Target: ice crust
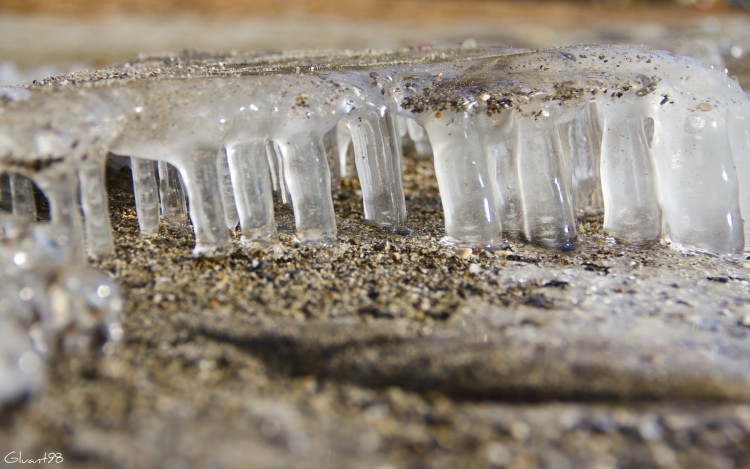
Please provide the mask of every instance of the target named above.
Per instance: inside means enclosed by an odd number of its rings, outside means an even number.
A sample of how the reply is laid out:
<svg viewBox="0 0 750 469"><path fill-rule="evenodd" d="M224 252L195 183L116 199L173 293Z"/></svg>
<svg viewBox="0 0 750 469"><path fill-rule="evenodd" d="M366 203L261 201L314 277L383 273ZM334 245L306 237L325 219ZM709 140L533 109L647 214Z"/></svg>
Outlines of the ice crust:
<svg viewBox="0 0 750 469"><path fill-rule="evenodd" d="M447 240L460 245L500 246L505 237L520 237L549 247L566 249L575 245L577 216L603 210L605 232L622 242L647 243L663 240L677 247L728 255L741 254L750 241L744 221L750 220L750 102L740 86L725 74L695 60L657 51L610 45L527 51L486 48L385 51L264 52L239 54L187 53L145 57L111 69L55 77L34 86L5 89L0 96L0 172L8 173L3 204L19 216L34 217L32 181L49 199L51 223L75 253L97 256L110 252L112 245L103 175L108 153L130 157L140 227L145 236L157 232L161 220L178 230L187 227L187 208L195 236L195 253L209 253L229 246L231 231L239 224L242 244L271 243L277 238L272 199L274 189L292 201L299 240L320 246L335 242L336 226L331 194L332 180L347 175L350 147L362 189L365 219L387 230L406 230L406 208L401 181L402 144L411 141L419 153L433 155L444 212ZM76 209L79 197L84 216Z"/></svg>

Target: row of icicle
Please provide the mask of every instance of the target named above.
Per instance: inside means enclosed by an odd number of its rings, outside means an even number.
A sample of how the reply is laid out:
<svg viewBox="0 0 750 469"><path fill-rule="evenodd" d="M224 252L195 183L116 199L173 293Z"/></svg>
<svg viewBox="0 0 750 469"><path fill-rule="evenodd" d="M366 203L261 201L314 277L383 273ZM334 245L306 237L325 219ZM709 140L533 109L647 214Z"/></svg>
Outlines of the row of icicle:
<svg viewBox="0 0 750 469"><path fill-rule="evenodd" d="M49 201L50 218L73 249L95 256L107 254L113 248L104 178L106 155L130 156L137 210L142 233L155 234L161 221L183 227L188 206L198 253L208 253L229 245L231 230L239 224L242 243L273 242L276 236L272 197L275 186L291 199L299 240L324 245L335 242L336 226L331 194L330 153L344 162L350 143L362 189L365 219L396 232L405 227L406 209L401 181L402 136L405 128L422 152L432 150L445 217L446 239L459 245L497 246L507 237L520 237L549 247L568 248L576 242L576 214L604 209L604 229L620 241L642 243L664 240L679 246L726 254L741 254L746 243L744 220L750 220L749 154L750 104L743 90L725 74L693 60L661 52L617 46L584 46L549 50L460 49L377 53L187 54L154 58L80 76L57 77L40 86L5 90L0 111L0 171L8 172L13 212L33 216L32 180Z"/></svg>

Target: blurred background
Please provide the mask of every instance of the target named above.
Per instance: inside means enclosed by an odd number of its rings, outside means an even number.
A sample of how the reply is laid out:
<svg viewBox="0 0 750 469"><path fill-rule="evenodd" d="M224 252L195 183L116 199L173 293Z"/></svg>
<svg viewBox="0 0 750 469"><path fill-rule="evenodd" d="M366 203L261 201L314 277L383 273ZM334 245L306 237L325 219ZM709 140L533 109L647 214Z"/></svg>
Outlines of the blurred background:
<svg viewBox="0 0 750 469"><path fill-rule="evenodd" d="M0 0L0 84L21 83L63 71L102 66L127 60L141 52L193 49L229 50L236 49L342 48L386 48L422 44L445 45L471 39L477 42L526 47L553 46L586 42L630 42L650 44L658 47L689 50L708 62L727 55L731 46L744 57L743 42L736 37L749 35L746 20L750 15L750 0L686 0L656 1L600 0L591 1L405 0L177 0L155 2L147 0ZM706 45L706 37L722 47L719 52ZM696 45L696 38L705 41Z"/></svg>

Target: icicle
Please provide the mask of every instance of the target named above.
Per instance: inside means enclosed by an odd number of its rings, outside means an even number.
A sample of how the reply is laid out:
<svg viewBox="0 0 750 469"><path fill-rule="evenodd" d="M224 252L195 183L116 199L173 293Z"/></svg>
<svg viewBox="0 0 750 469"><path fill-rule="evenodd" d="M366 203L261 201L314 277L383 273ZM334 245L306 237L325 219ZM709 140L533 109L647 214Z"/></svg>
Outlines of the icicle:
<svg viewBox="0 0 750 469"><path fill-rule="evenodd" d="M270 142L268 149L269 153L275 155L278 169L278 174L279 188L281 195L282 203L287 204L289 203L288 192L289 190L286 177L286 171L284 162L282 149L280 147L276 142Z"/></svg>
<svg viewBox="0 0 750 469"><path fill-rule="evenodd" d="M178 171L174 166L164 161L158 161L159 183L159 191L161 211L161 216L167 225L181 233L187 227L187 210L185 198L185 191Z"/></svg>
<svg viewBox="0 0 750 469"><path fill-rule="evenodd" d="M227 159L227 154L223 148L218 152L217 159L217 172L220 192L224 209L224 217L227 228L231 231L235 229L239 222L239 218L235 202L233 189Z"/></svg>
<svg viewBox="0 0 750 469"><path fill-rule="evenodd" d="M654 118L654 134L652 149L658 181L665 236L671 241L685 247L694 247L718 253L729 254L742 252L744 237L738 199L738 183L728 137L728 125L724 109L708 102L682 107L663 105L655 107Z"/></svg>
<svg viewBox="0 0 750 469"><path fill-rule="evenodd" d="M415 150L419 156L431 156L433 151L430 145L430 141L423 127L414 119L408 118L406 121L406 126L408 134L414 145Z"/></svg>
<svg viewBox="0 0 750 469"><path fill-rule="evenodd" d="M486 143L486 152L490 162L490 177L494 177L503 203L501 223L504 232L509 238L520 239L524 236L522 193L521 195L518 167L518 160L515 116L502 115L489 133Z"/></svg>
<svg viewBox="0 0 750 469"><path fill-rule="evenodd" d="M365 219L378 226L397 230L403 228L406 217L405 201L402 185L401 162L401 149L393 140L395 129L392 120L387 118L383 110L368 108L347 119L347 125L351 133L355 156L355 161L363 195Z"/></svg>
<svg viewBox="0 0 750 469"><path fill-rule="evenodd" d="M323 135L323 141L325 152L329 167L331 178L331 190L335 191L338 187L340 183L340 174L341 170L339 166L340 160L338 152L337 127L335 126Z"/></svg>
<svg viewBox="0 0 750 469"><path fill-rule="evenodd" d="M105 183L105 167L101 162L103 158L92 161L87 161L82 164L79 172L81 200L84 215L86 244L88 255L93 257L104 256L111 252L113 247L112 230L109 216L108 199Z"/></svg>
<svg viewBox="0 0 750 469"><path fill-rule="evenodd" d="M189 207L189 212L195 235L195 241L194 254L210 253L225 248L229 243L229 235L225 222L225 215L218 179L216 160L216 153L212 150L205 150L199 149L193 151L192 158L184 158L178 166L187 192Z"/></svg>
<svg viewBox="0 0 750 469"><path fill-rule="evenodd" d="M280 160L277 156L276 152L273 145L273 141L266 141L265 151L266 155L271 178L272 186L274 191L280 191L279 178L277 175L281 175L281 171L280 167L277 171L277 166L279 166Z"/></svg>
<svg viewBox="0 0 750 469"><path fill-rule="evenodd" d="M281 140L277 143L283 157L284 179L289 190L294 212L297 235L302 242L309 244L327 246L335 242L336 236L336 225L330 186L330 177L328 165L321 137L317 137L313 135L303 135Z"/></svg>
<svg viewBox="0 0 750 469"><path fill-rule="evenodd" d="M414 119L410 118L406 118L406 125L407 133L410 139L415 143L419 142L423 140L425 136L425 129Z"/></svg>
<svg viewBox="0 0 750 469"><path fill-rule="evenodd" d="M604 228L607 233L622 241L640 243L658 240L661 230L661 215L658 203L656 183L652 160L644 127L644 111L642 102L631 102L611 103L603 108L603 138L601 152L601 178L604 201Z"/></svg>
<svg viewBox="0 0 750 469"><path fill-rule="evenodd" d="M572 192L576 210L583 213L596 213L601 212L603 205L600 174L600 152L602 133L597 102L592 102L587 105L572 119L560 125L561 142L570 156L570 163L572 175Z"/></svg>
<svg viewBox="0 0 750 469"><path fill-rule="evenodd" d="M744 250L746 253L750 252L750 104L735 114L728 116L729 132L730 143L735 167L739 184L739 199L742 218L744 221Z"/></svg>
<svg viewBox="0 0 750 469"><path fill-rule="evenodd" d="M79 208L77 188L77 177L71 174L64 173L55 178L41 178L35 181L49 201L50 213L50 221L55 228L54 241L65 251L70 252L70 259L76 262L82 262L84 258L84 238L81 215Z"/></svg>
<svg viewBox="0 0 750 469"><path fill-rule="evenodd" d="M28 219L34 221L36 220L36 205L34 200L33 187L31 180L24 176L17 174L11 174L9 178L10 180L10 189L12 200L12 211L14 215L20 216Z"/></svg>
<svg viewBox="0 0 750 469"><path fill-rule="evenodd" d="M474 121L461 113L432 116L424 122L434 153L434 162L445 218L446 233L448 240L459 244L495 246L502 244L501 214L502 210L502 200L494 178L493 169L483 148L481 136Z"/></svg>
<svg viewBox="0 0 750 469"><path fill-rule="evenodd" d="M345 178L349 177L349 150L352 144L352 135L343 119L337 123L336 130L336 142L339 160L338 165L340 174L340 178Z"/></svg>
<svg viewBox="0 0 750 469"><path fill-rule="evenodd" d="M385 124L386 132L385 136L389 141L392 154L398 161L394 161L394 168L398 167L398 173L397 177L399 188L402 184L402 170L401 170L403 155L403 145L402 138L398 136L397 121L398 117L394 112L387 108L385 109ZM403 189L400 187L399 191L403 194Z"/></svg>
<svg viewBox="0 0 750 469"><path fill-rule="evenodd" d="M569 193L570 177L562 152L557 132L551 119L520 118L517 124L517 159L524 218L524 234L530 241L546 246L561 249L571 248L576 237L576 225Z"/></svg>
<svg viewBox="0 0 750 469"><path fill-rule="evenodd" d="M241 230L241 243L249 245L255 242L268 243L276 240L276 229L274 220L272 191L268 161L265 141L228 145L226 149L234 192L234 196L239 214Z"/></svg>
<svg viewBox="0 0 750 469"><path fill-rule="evenodd" d="M156 176L156 162L151 160L146 160L136 157L131 157L131 165L136 208L141 233L148 236L156 234L159 226L159 203Z"/></svg>

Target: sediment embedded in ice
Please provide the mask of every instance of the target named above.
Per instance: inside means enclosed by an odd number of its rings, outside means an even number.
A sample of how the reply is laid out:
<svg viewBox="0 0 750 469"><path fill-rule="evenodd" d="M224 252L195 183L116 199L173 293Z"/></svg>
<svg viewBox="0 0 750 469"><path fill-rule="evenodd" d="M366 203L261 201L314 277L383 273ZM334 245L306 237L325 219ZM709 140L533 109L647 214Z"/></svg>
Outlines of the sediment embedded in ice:
<svg viewBox="0 0 750 469"><path fill-rule="evenodd" d="M748 99L738 85L722 73L696 62L665 53L618 46L596 46L533 51L474 48L372 52L294 52L234 54L191 53L146 57L113 69L49 79L38 87L6 92L0 118L0 170L31 179L52 202L52 222L63 226L72 239L81 239L79 213L62 207L74 207L79 183L88 253L105 254L111 245L102 180L104 156L107 152L130 157L139 223L144 234L154 234L162 221L173 227L184 226L188 207L199 254L228 246L230 231L239 223L242 243L273 242L276 232L272 202L273 187L291 199L300 240L324 245L335 241L336 225L331 196L331 161L346 173L350 146L362 188L365 219L396 232L405 228L406 208L401 182L402 140L408 137L419 153L432 152L444 209L447 240L460 244L496 246L508 235L555 248L570 248L576 240L576 214L604 210L606 231L620 241L644 243L665 239L679 246L726 254L740 253L745 243L743 220L750 220L748 177ZM15 212L29 214L32 208L22 179L9 187Z"/></svg>
<svg viewBox="0 0 750 469"><path fill-rule="evenodd" d="M33 224L19 216L1 215L0 220L0 406L14 400L38 393L45 383L46 361L59 354L84 356L96 352L105 342L119 340L122 334L119 322L121 303L117 287L109 277L83 265L82 260L69 246L60 243L54 226L49 224Z"/></svg>

